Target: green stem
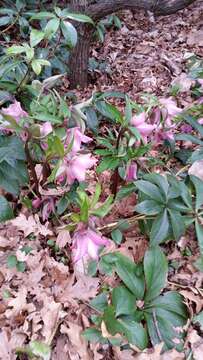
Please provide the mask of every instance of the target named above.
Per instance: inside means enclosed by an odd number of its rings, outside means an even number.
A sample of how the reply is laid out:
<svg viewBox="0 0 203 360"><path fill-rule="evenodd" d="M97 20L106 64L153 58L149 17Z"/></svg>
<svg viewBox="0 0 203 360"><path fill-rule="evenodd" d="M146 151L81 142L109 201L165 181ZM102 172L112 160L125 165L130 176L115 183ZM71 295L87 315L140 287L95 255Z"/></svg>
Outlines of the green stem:
<svg viewBox="0 0 203 360"><path fill-rule="evenodd" d="M119 178L118 167L117 167L114 172L112 176L112 193L115 199L117 193L118 187ZM120 142L122 135L125 133L126 129L121 127L118 134L116 145L117 154L118 154Z"/></svg>

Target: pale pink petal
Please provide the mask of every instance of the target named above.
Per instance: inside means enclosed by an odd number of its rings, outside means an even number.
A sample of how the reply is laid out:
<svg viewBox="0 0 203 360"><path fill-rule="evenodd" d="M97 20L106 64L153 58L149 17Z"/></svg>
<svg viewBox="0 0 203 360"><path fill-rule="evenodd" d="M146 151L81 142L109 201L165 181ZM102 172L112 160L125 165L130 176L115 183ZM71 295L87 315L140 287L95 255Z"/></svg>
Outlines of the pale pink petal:
<svg viewBox="0 0 203 360"><path fill-rule="evenodd" d="M40 207L41 203L42 202L40 198L34 198L36 199L32 200L32 204L33 208L37 209L38 208Z"/></svg>
<svg viewBox="0 0 203 360"><path fill-rule="evenodd" d="M168 115L169 115L173 117L175 116L181 112L182 112L182 109L178 108L176 102L171 98L163 98L159 100L162 105L167 109L168 113Z"/></svg>
<svg viewBox="0 0 203 360"><path fill-rule="evenodd" d="M133 181L137 179L137 164L135 162L131 162L131 164L127 166L126 173L126 181Z"/></svg>
<svg viewBox="0 0 203 360"><path fill-rule="evenodd" d="M16 122L20 122L19 121L22 117L26 117L28 114L22 108L20 102L16 101L8 107L6 108L2 108L2 110L1 110L3 114L12 116L16 121Z"/></svg>
<svg viewBox="0 0 203 360"><path fill-rule="evenodd" d="M52 126L50 122L45 122L40 128L40 132L41 136L46 136L52 132L53 130Z"/></svg>
<svg viewBox="0 0 203 360"><path fill-rule="evenodd" d="M88 242L87 238L83 232L79 232L75 234L73 238L73 248L75 249L74 256L74 262L76 262L83 258L88 252Z"/></svg>
<svg viewBox="0 0 203 360"><path fill-rule="evenodd" d="M96 260L98 259L98 255L99 247L95 242L91 241L91 239L89 239L87 246L88 255L93 259Z"/></svg>
<svg viewBox="0 0 203 360"><path fill-rule="evenodd" d="M201 119L198 119L198 123L201 125L203 125L203 118L199 118Z"/></svg>
<svg viewBox="0 0 203 360"><path fill-rule="evenodd" d="M83 134L78 127L76 127L67 130L67 138L66 136L67 145L68 143L69 145L74 137L73 145L71 151L73 152L77 152L80 150L81 144L82 143L87 143L92 141L92 138L89 137Z"/></svg>
<svg viewBox="0 0 203 360"><path fill-rule="evenodd" d="M143 112L138 115L133 116L130 122L131 122L131 124L137 127L138 126L141 124L145 123L146 116L145 112Z"/></svg>

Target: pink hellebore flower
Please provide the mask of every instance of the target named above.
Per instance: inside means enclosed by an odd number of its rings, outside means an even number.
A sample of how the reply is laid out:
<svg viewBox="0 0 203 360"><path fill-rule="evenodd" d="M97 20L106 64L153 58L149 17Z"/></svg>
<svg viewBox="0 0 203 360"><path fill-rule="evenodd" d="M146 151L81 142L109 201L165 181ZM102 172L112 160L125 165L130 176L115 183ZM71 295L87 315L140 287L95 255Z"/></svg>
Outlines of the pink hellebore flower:
<svg viewBox="0 0 203 360"><path fill-rule="evenodd" d="M71 151L74 153L78 152L80 150L81 144L82 143L87 143L92 141L92 138L89 137L85 135L80 131L79 127L75 127L67 130L67 134L66 141L68 146L71 142L74 137L72 148Z"/></svg>
<svg viewBox="0 0 203 360"><path fill-rule="evenodd" d="M128 166L127 164L126 172L126 176L125 180L129 182L133 181L137 179L137 164L135 162L131 162Z"/></svg>
<svg viewBox="0 0 203 360"><path fill-rule="evenodd" d="M74 260L74 262L76 262L83 258L86 255L95 260L99 259L98 258L98 253L101 246L108 246L110 243L108 239L104 237L100 234L88 228L89 229L80 230L76 231L73 236L73 249L75 249Z"/></svg>
<svg viewBox="0 0 203 360"><path fill-rule="evenodd" d="M8 107L6 108L2 108L2 112L3 114L12 116L16 121L17 122L19 122L22 117L26 117L28 115L27 112L22 109L20 102L16 101Z"/></svg>
<svg viewBox="0 0 203 360"><path fill-rule="evenodd" d="M176 102L171 98L163 98L159 100L162 106L163 105L167 110L167 117L172 118L181 112L182 112L182 109L178 108Z"/></svg>
<svg viewBox="0 0 203 360"><path fill-rule="evenodd" d="M41 126L40 127L40 135L44 137L51 133L53 131L52 124L51 126L50 122L46 122Z"/></svg>
<svg viewBox="0 0 203 360"><path fill-rule="evenodd" d="M203 79L198 79L198 83L200 84L202 89L203 89Z"/></svg>
<svg viewBox="0 0 203 360"><path fill-rule="evenodd" d="M199 124L202 125L203 125L203 118L199 118L198 121Z"/></svg>
<svg viewBox="0 0 203 360"><path fill-rule="evenodd" d="M32 201L32 205L34 209L38 209L40 206L42 202L42 201L38 196L36 199L35 197Z"/></svg>
<svg viewBox="0 0 203 360"><path fill-rule="evenodd" d="M95 158L91 157L91 154L81 154L79 155L74 155L72 159L66 158L64 161L63 165L59 168L57 173L56 175L57 181L61 182L61 179L66 179L66 183L70 184L69 185L73 184L74 180L76 179L80 182L85 180L86 170L92 167L97 161Z"/></svg>
<svg viewBox="0 0 203 360"><path fill-rule="evenodd" d="M44 221L48 219L50 215L50 214L55 212L55 204L53 198L48 198L43 205L42 214L42 220Z"/></svg>
<svg viewBox="0 0 203 360"><path fill-rule="evenodd" d="M138 115L133 116L131 120L131 125L135 126L139 132L142 137L144 142L147 143L147 138L152 132L155 128L155 126L150 124L147 124L146 121L146 116L145 112L143 112Z"/></svg>

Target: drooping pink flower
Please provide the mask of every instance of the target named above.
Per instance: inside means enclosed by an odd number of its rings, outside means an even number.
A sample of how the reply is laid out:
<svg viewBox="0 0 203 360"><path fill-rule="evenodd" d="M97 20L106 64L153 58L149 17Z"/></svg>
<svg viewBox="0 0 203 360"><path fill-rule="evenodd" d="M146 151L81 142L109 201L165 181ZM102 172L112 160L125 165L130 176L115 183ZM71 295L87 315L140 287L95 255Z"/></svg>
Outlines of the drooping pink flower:
<svg viewBox="0 0 203 360"><path fill-rule="evenodd" d="M97 160L88 153L89 154L81 154L72 156L70 153L66 160L65 158L63 163L58 170L56 176L57 181L59 182L61 178L62 175L63 177L62 176L63 181L65 177L66 183L70 185L76 180L80 182L85 180L86 171L96 164Z"/></svg>
<svg viewBox="0 0 203 360"><path fill-rule="evenodd" d="M203 118L199 118L198 121L199 124L202 125L203 125Z"/></svg>
<svg viewBox="0 0 203 360"><path fill-rule="evenodd" d="M203 89L203 79L198 79L198 83L200 84L202 89Z"/></svg>
<svg viewBox="0 0 203 360"><path fill-rule="evenodd" d="M127 166L126 171L126 175L125 180L129 182L133 181L137 179L137 164L136 162L132 162L128 165Z"/></svg>
<svg viewBox="0 0 203 360"><path fill-rule="evenodd" d="M41 126L40 127L40 135L44 137L51 133L53 130L52 126L50 122L46 122Z"/></svg>
<svg viewBox="0 0 203 360"><path fill-rule="evenodd" d="M2 110L1 110L3 114L12 116L16 121L17 123L19 122L21 118L28 116L28 113L22 109L20 102L16 101L8 107L6 108L2 108Z"/></svg>
<svg viewBox="0 0 203 360"><path fill-rule="evenodd" d="M38 209L40 206L42 202L42 200L38 197L34 198L32 201L32 205L34 209Z"/></svg>
<svg viewBox="0 0 203 360"><path fill-rule="evenodd" d="M72 141L73 139L73 144L71 149L72 153L75 153L79 151L81 146L81 143L87 143L92 141L92 138L89 137L85 135L80 131L79 127L75 127L67 130L66 145L69 145Z"/></svg>
<svg viewBox="0 0 203 360"><path fill-rule="evenodd" d="M131 122L132 125L136 127L142 137L144 142L147 143L147 139L148 137L152 132L155 128L155 126L151 124L146 123L146 114L147 113L143 112L138 115L133 116L130 122Z"/></svg>
<svg viewBox="0 0 203 360"><path fill-rule="evenodd" d="M104 237L100 234L88 228L89 229L84 229L76 230L73 236L73 249L75 249L74 260L74 262L76 262L83 258L86 255L95 260L99 259L98 258L99 249L103 246L107 246L111 243L110 242L107 238Z"/></svg>
<svg viewBox="0 0 203 360"><path fill-rule="evenodd" d="M166 108L167 112L167 117L173 118L173 117L182 112L182 109L178 108L175 100L174 100L170 97L168 98L163 98L159 100L160 104L164 106Z"/></svg>
<svg viewBox="0 0 203 360"><path fill-rule="evenodd" d="M55 212L55 204L54 199L50 197L51 198L47 198L44 202L43 200L42 218L43 221L47 220L51 214Z"/></svg>

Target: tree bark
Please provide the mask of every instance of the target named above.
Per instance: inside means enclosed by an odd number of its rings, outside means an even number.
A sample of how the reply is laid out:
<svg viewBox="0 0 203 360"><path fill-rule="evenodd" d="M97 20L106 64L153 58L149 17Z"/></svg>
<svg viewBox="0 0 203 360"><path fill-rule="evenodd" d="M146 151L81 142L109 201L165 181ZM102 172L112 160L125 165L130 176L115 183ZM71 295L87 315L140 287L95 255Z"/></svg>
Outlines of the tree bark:
<svg viewBox="0 0 203 360"><path fill-rule="evenodd" d="M188 6L197 0L109 0L71 0L71 7L74 11L84 13L88 15L96 22L100 20L106 16L118 11L130 9L131 10L138 10L142 9L153 12L156 16L164 15L170 15ZM81 24L77 27L78 35L78 42L76 46L73 50L70 57L69 67L70 71L69 74L70 86L72 89L78 86L78 85L83 88L88 85L88 66L91 42L94 29L92 26L85 24Z"/></svg>

